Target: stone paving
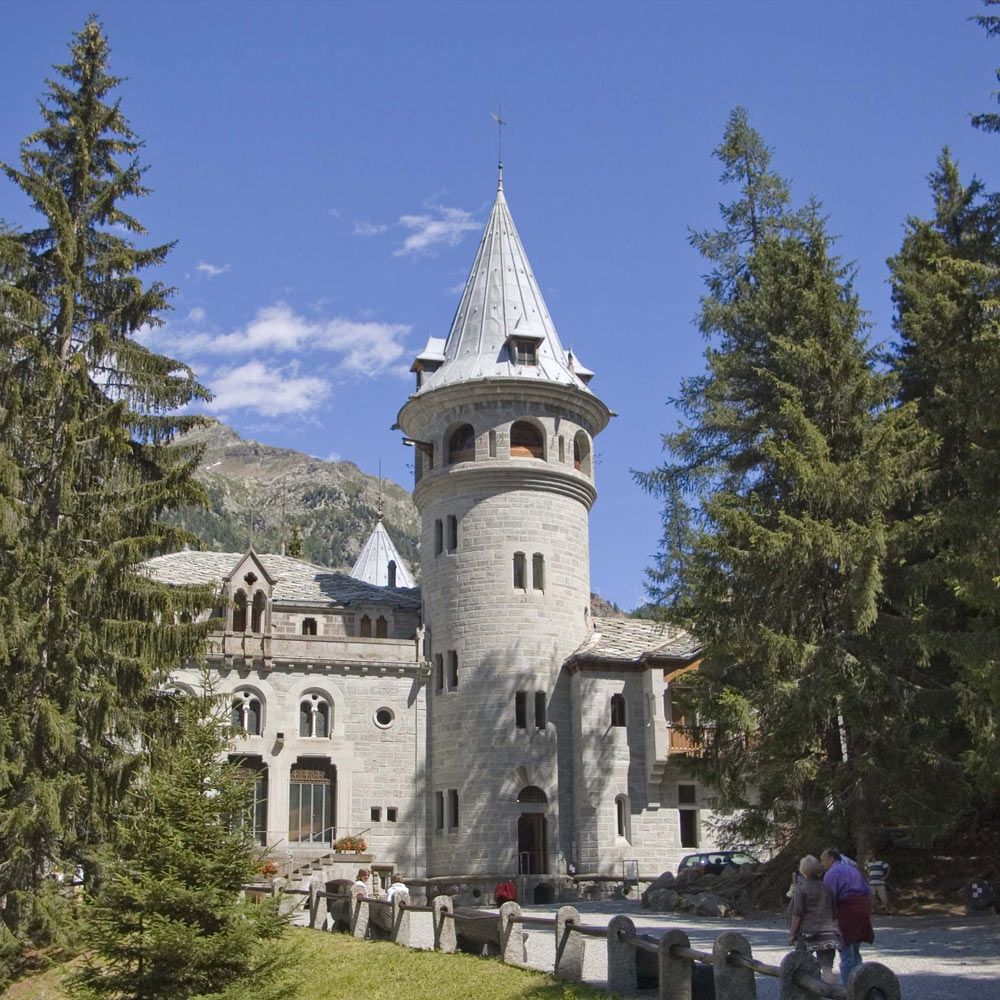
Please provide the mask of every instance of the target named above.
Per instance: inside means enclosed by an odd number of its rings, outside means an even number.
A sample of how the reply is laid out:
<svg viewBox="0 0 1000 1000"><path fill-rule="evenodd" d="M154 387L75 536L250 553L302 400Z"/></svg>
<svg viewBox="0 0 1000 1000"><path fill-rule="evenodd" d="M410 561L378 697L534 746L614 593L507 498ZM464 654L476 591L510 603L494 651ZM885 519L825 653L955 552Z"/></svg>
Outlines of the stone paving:
<svg viewBox="0 0 1000 1000"><path fill-rule="evenodd" d="M864 958L884 963L900 977L903 1000L1000 1000L1000 917L880 917L875 918L876 944L862 949ZM716 937L725 930L735 930L749 938L755 958L776 965L788 950L786 925L780 916L760 915L744 919L695 917L644 912L637 901L607 901L576 904L585 923L605 926L615 914L626 913L639 928L659 934L671 927L681 928L691 937L692 947L709 950ZM528 965L551 972L554 959L554 932L526 927ZM606 945L597 938L586 939L585 980L600 987L606 983ZM415 947L432 947L431 917L425 914L412 915L412 940ZM777 980L758 976L758 1000L779 1000ZM556 906L525 906L525 914L555 914Z"/></svg>

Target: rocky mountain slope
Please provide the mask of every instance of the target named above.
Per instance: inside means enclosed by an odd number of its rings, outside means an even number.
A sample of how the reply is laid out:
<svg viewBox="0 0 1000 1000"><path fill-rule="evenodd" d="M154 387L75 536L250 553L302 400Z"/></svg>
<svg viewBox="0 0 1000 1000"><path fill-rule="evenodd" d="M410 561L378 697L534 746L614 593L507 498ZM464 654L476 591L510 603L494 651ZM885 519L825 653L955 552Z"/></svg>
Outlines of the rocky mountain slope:
<svg viewBox="0 0 1000 1000"><path fill-rule="evenodd" d="M217 421L190 434L187 440L205 445L198 476L209 494L210 509L187 509L170 518L200 536L205 548L220 551L242 551L249 545L251 516L254 546L261 551L279 551L283 541L287 546L295 524L302 535L302 558L336 569L349 571L376 521L380 490L378 477L366 474L351 462L329 462L290 449L280 448L241 438L236 431ZM383 520L401 554L416 574L419 570L418 552L419 518L407 490L384 479L381 484Z"/></svg>

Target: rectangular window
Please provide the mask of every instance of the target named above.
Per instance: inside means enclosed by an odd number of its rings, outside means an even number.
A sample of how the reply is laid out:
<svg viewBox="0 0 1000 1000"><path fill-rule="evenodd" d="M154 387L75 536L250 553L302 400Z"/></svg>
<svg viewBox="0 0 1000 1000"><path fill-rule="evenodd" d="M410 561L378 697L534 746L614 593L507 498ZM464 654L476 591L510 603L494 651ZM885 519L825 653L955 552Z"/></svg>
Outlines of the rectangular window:
<svg viewBox="0 0 1000 1000"><path fill-rule="evenodd" d="M678 784L678 802L682 805L696 805L696 786L692 784Z"/></svg>
<svg viewBox="0 0 1000 1000"><path fill-rule="evenodd" d="M526 718L527 710L527 693L519 690L515 695L515 728L524 729L528 726Z"/></svg>
<svg viewBox="0 0 1000 1000"><path fill-rule="evenodd" d="M381 807L371 807L370 812L370 818L372 822L381 822Z"/></svg>
<svg viewBox="0 0 1000 1000"><path fill-rule="evenodd" d="M458 685L458 652L453 650L449 652L449 678L448 683L451 690L457 689Z"/></svg>
<svg viewBox="0 0 1000 1000"><path fill-rule="evenodd" d="M452 515L447 517L448 529L448 547L450 551L455 551L458 547L458 520L456 516Z"/></svg>
<svg viewBox="0 0 1000 1000"><path fill-rule="evenodd" d="M521 339L514 339L513 344L516 365L537 365L537 345L533 340Z"/></svg>
<svg viewBox="0 0 1000 1000"><path fill-rule="evenodd" d="M543 692L535 692L535 725L537 729L544 730L546 727L546 694Z"/></svg>
<svg viewBox="0 0 1000 1000"><path fill-rule="evenodd" d="M444 828L444 793L438 790L435 794L435 829L442 832Z"/></svg>
<svg viewBox="0 0 1000 1000"><path fill-rule="evenodd" d="M526 590L526 563L525 554L521 552L515 552L513 558L513 585L515 589Z"/></svg>
<svg viewBox="0 0 1000 1000"><path fill-rule="evenodd" d="M440 519L436 519L434 525L434 555L439 555L443 552L444 544L444 538L443 521Z"/></svg>
<svg viewBox="0 0 1000 1000"><path fill-rule="evenodd" d="M386 807L386 818L387 822L394 823L398 820L398 807Z"/></svg>
<svg viewBox="0 0 1000 1000"><path fill-rule="evenodd" d="M694 809L679 809L679 816L681 848L698 848L698 811Z"/></svg>
<svg viewBox="0 0 1000 1000"><path fill-rule="evenodd" d="M442 654L434 654L435 676L435 692L441 692L444 690L444 667Z"/></svg>
<svg viewBox="0 0 1000 1000"><path fill-rule="evenodd" d="M535 553L532 558L532 585L535 590L544 590L544 556L540 553Z"/></svg>
<svg viewBox="0 0 1000 1000"><path fill-rule="evenodd" d="M449 829L457 829L459 825L459 806L458 791L451 788L448 792L448 809Z"/></svg>
<svg viewBox="0 0 1000 1000"><path fill-rule="evenodd" d="M488 436L488 440L489 458L497 458L497 454L496 431L490 430Z"/></svg>

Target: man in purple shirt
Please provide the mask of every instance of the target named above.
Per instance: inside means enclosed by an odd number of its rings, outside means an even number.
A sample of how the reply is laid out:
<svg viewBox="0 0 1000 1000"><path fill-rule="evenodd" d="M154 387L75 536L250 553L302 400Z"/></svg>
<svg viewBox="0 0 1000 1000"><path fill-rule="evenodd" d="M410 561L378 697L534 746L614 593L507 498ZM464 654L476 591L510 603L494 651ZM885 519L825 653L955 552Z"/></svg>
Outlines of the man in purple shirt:
<svg viewBox="0 0 1000 1000"><path fill-rule="evenodd" d="M874 943L874 934L870 917L870 889L859 869L845 861L837 849L829 848L822 853L820 860L825 872L823 880L833 895L835 913L842 940L839 950L841 979L845 986L852 970L861 964L860 942Z"/></svg>

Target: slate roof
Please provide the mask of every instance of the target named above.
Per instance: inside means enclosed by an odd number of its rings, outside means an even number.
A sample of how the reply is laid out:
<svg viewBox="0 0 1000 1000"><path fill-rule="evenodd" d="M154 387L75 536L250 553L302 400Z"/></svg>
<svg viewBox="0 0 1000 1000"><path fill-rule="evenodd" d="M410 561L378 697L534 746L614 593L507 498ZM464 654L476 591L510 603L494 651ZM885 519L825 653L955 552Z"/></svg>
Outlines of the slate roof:
<svg viewBox="0 0 1000 1000"><path fill-rule="evenodd" d="M415 581L407 564L400 555L381 520L379 520L364 545L350 574L354 579L381 587L388 587L389 579L389 562L396 562L396 588L415 588Z"/></svg>
<svg viewBox="0 0 1000 1000"><path fill-rule="evenodd" d="M253 553L275 581L271 600L276 603L303 603L330 604L346 607L367 604L417 610L421 607L420 588L396 588L380 587L302 560L275 554ZM245 553L202 551L182 551L152 558L146 562L145 569L153 579L169 584L221 585L243 559Z"/></svg>
<svg viewBox="0 0 1000 1000"><path fill-rule="evenodd" d="M700 649L700 643L688 632L681 627L641 619L594 617L594 630L590 637L572 654L571 659L597 659L617 661L638 662L652 658L679 659L687 660L693 658Z"/></svg>
<svg viewBox="0 0 1000 1000"><path fill-rule="evenodd" d="M440 367L426 375L416 395L457 382L499 377L558 382L590 394L586 384L592 374L577 359L571 360L563 348L516 229L505 198L501 175L495 200L446 342L432 337L416 360L440 362ZM507 339L512 336L532 340L537 343L537 365L516 365L508 350Z"/></svg>

